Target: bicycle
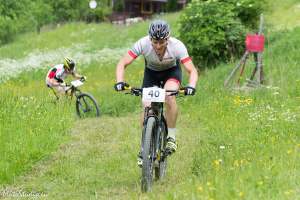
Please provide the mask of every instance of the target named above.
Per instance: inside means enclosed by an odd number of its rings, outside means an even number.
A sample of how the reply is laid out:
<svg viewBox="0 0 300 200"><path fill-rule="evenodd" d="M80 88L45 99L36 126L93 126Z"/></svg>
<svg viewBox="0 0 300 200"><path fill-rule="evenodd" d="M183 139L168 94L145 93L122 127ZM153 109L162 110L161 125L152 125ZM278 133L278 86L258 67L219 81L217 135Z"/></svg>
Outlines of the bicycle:
<svg viewBox="0 0 300 200"><path fill-rule="evenodd" d="M76 98L76 112L78 116L78 117L82 118L91 117L99 117L100 115L100 109L95 99L91 94L82 92L80 92L82 91L78 88L83 85L85 80L83 79L79 80L75 80L66 85L65 93L68 95L72 98L74 95ZM58 98L57 94L56 97Z"/></svg>
<svg viewBox="0 0 300 200"><path fill-rule="evenodd" d="M181 94L185 94L183 89L177 90L165 90L161 88L157 87L145 88L133 88L129 87L124 89L131 92L129 94L137 96L142 96L151 102L150 106L145 108L144 113L143 131L142 133L141 150L142 158L143 162L142 167L141 188L142 192L147 192L151 190L153 179L153 165L154 167L155 180L161 180L165 177L166 173L167 165L167 158L172 152L167 151L166 146L168 133L167 124L165 118L163 114L163 103L167 92L169 97L170 96ZM148 98L144 96L148 96Z"/></svg>

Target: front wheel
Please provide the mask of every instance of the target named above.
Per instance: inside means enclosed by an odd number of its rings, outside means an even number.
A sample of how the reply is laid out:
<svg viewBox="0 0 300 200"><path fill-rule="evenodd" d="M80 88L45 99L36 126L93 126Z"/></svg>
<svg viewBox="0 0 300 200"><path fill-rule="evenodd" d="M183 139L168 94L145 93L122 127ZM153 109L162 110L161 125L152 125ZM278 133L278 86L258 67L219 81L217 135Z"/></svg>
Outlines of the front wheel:
<svg viewBox="0 0 300 200"><path fill-rule="evenodd" d="M167 126L165 120L163 119L160 127L159 128L160 134L157 135L159 135L158 160L157 158L158 163L156 167L155 165L155 177L157 180L161 180L165 177L166 173L167 165L167 152L165 151L167 138Z"/></svg>
<svg viewBox="0 0 300 200"><path fill-rule="evenodd" d="M146 126L144 129L142 145L142 152L143 164L142 169L141 186L142 192L147 192L151 190L153 178L153 172L154 156L155 158L154 151L154 141L153 136L155 132L156 127L155 126L156 121L154 117L149 117L147 121Z"/></svg>
<svg viewBox="0 0 300 200"><path fill-rule="evenodd" d="M76 107L77 115L82 118L91 117L98 117L100 114L100 110L98 105L97 102L92 95L85 93L81 93L81 94L77 96L76 103Z"/></svg>

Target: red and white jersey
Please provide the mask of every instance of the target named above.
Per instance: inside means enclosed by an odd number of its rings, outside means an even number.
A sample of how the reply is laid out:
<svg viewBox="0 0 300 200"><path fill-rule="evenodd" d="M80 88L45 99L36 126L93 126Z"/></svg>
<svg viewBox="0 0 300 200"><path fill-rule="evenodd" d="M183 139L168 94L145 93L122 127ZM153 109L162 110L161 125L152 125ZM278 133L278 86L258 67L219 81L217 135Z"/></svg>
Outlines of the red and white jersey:
<svg viewBox="0 0 300 200"><path fill-rule="evenodd" d="M179 40L175 38L171 37L168 40L167 48L164 55L162 60L160 60L153 47L149 36L145 36L139 40L135 43L131 50L128 51L128 53L131 57L135 58L139 56L139 55L143 55L145 59L146 63L146 67L152 70L159 71L167 70L168 69L173 67L177 65L177 61L179 61L183 63L190 61L191 59L188 54L187 50L184 44Z"/></svg>
<svg viewBox="0 0 300 200"><path fill-rule="evenodd" d="M63 80L71 73L67 73L64 68L64 65L62 64L58 64L56 65L49 70L46 77L46 82L48 85L48 79L54 79L58 81L59 82L63 82ZM75 72L75 68L74 67L73 73Z"/></svg>

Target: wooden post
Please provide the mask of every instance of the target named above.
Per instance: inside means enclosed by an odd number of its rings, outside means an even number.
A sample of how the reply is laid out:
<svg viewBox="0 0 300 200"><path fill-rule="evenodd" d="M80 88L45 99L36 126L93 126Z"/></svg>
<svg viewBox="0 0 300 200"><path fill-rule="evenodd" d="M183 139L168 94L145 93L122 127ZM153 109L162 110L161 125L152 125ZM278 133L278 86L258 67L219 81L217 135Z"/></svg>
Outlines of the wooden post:
<svg viewBox="0 0 300 200"><path fill-rule="evenodd" d="M262 56L262 52L258 52L257 55L256 65L257 69L258 77L257 75L258 79L257 77L258 80L258 83L261 84L263 83L263 71ZM259 30L258 34L261 35L263 31L263 24L264 20L263 18L263 14L261 14L260 17L260 21Z"/></svg>
<svg viewBox="0 0 300 200"><path fill-rule="evenodd" d="M237 83L238 84L240 83L240 79L244 71L246 61L251 52L252 54L253 52L255 64L255 68L254 68L250 77L250 81L249 79L247 79L248 83L247 85L253 87L254 85L254 87L258 85L263 83L264 81L263 65L262 60L262 52L258 52L246 49L246 51L240 61L236 66L231 72L230 74L224 82L224 86L226 87L228 86L230 81L234 79L234 77L236 74L238 69L242 67L241 71L238 78ZM259 35L262 35L263 29L263 22L264 22L263 18L263 14L260 15L260 20L259 29L257 33L255 34ZM255 77L255 81L254 79Z"/></svg>
<svg viewBox="0 0 300 200"><path fill-rule="evenodd" d="M241 60L240 61L236 66L231 72L227 79L225 80L224 85L226 87L227 87L230 80L236 73L239 68L244 64L245 64L246 61L249 54L249 53L250 52L246 51L243 56Z"/></svg>

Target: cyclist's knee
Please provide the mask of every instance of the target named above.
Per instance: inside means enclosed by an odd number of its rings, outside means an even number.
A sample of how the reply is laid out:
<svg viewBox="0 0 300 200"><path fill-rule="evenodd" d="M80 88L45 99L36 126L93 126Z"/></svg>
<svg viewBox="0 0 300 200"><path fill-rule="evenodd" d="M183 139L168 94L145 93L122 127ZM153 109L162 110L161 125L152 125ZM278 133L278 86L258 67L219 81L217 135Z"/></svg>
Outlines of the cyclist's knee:
<svg viewBox="0 0 300 200"><path fill-rule="evenodd" d="M176 106L176 100L175 96L166 96L165 102L166 106Z"/></svg>
<svg viewBox="0 0 300 200"><path fill-rule="evenodd" d="M142 101L144 110L146 107L150 107L151 106L151 102L143 102Z"/></svg>

